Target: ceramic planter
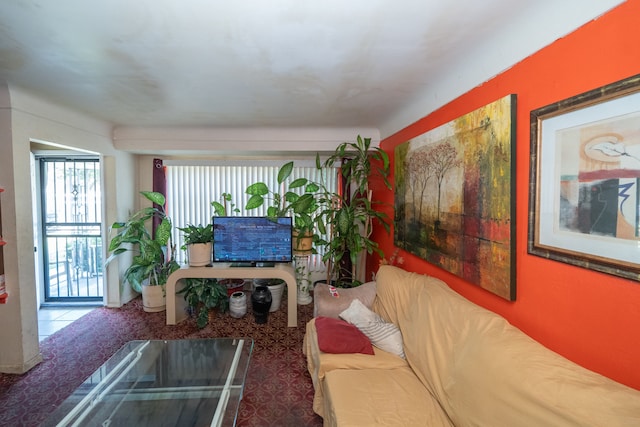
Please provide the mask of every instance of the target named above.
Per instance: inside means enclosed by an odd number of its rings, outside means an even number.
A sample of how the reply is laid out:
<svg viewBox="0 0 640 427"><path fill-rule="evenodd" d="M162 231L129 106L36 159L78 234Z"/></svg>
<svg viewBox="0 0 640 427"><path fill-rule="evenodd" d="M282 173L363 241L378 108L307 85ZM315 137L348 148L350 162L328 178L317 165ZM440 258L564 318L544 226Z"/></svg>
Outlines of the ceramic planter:
<svg viewBox="0 0 640 427"><path fill-rule="evenodd" d="M237 318L241 318L246 314L247 310L247 298L245 292L235 292L230 296L229 310L231 317Z"/></svg>
<svg viewBox="0 0 640 427"><path fill-rule="evenodd" d="M153 286L147 285L142 285L142 292L143 308L145 312L158 312L165 311L166 307L165 289L164 285L157 285Z"/></svg>
<svg viewBox="0 0 640 427"><path fill-rule="evenodd" d="M256 286L255 290L252 293L251 299L252 305L252 310L254 314L256 323L261 324L267 323L268 316L272 302L272 296L270 291L267 286Z"/></svg>
<svg viewBox="0 0 640 427"><path fill-rule="evenodd" d="M304 256L297 255L295 259L295 265L297 288L297 305L307 305L313 301L309 291L310 287L310 275L308 267L308 256Z"/></svg>
<svg viewBox="0 0 640 427"><path fill-rule="evenodd" d="M293 239L293 253L297 255L307 255L311 254L313 245L313 234L310 232L306 232L301 237L295 229L291 234L291 238Z"/></svg>
<svg viewBox="0 0 640 427"><path fill-rule="evenodd" d="M212 254L212 242L206 243L195 243L187 245L187 251L189 266L197 267L206 266L211 264Z"/></svg>
<svg viewBox="0 0 640 427"><path fill-rule="evenodd" d="M301 237L295 229L292 233L293 247L294 254L299 255L308 255L312 253L313 235L311 232L307 232L303 235Z"/></svg>
<svg viewBox="0 0 640 427"><path fill-rule="evenodd" d="M284 280L280 279L254 279L254 290L260 286L266 286L269 290L271 294L272 298L272 303L269 311L272 312L276 311L280 308L282 297L286 284Z"/></svg>

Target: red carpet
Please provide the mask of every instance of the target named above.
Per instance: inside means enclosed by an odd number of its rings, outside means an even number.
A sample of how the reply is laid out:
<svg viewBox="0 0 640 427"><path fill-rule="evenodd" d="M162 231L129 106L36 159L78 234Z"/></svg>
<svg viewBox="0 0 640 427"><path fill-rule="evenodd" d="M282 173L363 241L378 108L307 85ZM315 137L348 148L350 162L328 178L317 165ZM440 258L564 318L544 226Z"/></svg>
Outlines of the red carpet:
<svg viewBox="0 0 640 427"><path fill-rule="evenodd" d="M0 374L0 426L37 426L69 395L92 373L125 343L131 340L158 339L179 339L217 337L251 337L255 343L237 423L238 427L255 426L322 426L322 419L312 412L313 386L306 368L306 362L301 350L305 324L312 316L313 304L298 307L298 328L288 328L286 297L284 297L280 310L269 314L268 324L256 324L249 308L247 315L241 319L234 319L227 314L219 315L204 329L198 330L192 318L172 327L165 324L165 313L144 313L140 300L135 300L119 309L98 308L40 343L44 361L24 375Z"/></svg>

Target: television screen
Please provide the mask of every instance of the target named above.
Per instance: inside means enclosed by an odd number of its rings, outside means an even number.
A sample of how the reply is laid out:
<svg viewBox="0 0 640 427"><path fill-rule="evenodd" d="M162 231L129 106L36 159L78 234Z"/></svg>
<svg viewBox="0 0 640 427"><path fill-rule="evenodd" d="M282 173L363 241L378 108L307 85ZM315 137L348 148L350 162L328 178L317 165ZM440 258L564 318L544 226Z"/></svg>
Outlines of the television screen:
<svg viewBox="0 0 640 427"><path fill-rule="evenodd" d="M278 263L283 262L287 263L292 261L292 217L283 217L272 219L265 217L235 217L213 216L212 220L214 236L213 251L213 261L258 265L265 263Z"/></svg>

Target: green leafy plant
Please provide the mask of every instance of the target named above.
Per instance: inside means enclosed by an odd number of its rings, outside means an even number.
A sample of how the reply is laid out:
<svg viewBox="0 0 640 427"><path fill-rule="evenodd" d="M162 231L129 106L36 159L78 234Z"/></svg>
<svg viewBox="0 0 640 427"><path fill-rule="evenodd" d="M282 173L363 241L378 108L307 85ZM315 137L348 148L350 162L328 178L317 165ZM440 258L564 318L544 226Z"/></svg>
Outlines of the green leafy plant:
<svg viewBox="0 0 640 427"><path fill-rule="evenodd" d="M278 186L287 185L284 195L278 191L269 189L265 182L257 182L248 186L245 192L251 196L244 209L251 210L268 203L267 216L273 218L288 216L293 217L293 226L300 236L306 233L314 234L315 228L315 215L320 210L316 194L320 188L318 184L305 178L290 179L294 168L294 162L290 161L279 168L277 179ZM301 195L297 190L302 189Z"/></svg>
<svg viewBox="0 0 640 427"><path fill-rule="evenodd" d="M389 157L380 147L371 147L371 138L362 138L359 134L355 143L343 142L337 147L332 155L322 163L318 154L316 158L316 166L324 173L338 165L343 181L349 184L350 190L347 195L329 191L323 186L322 210L317 221L320 233L328 236L328 240L320 239L315 244L324 248L323 260L328 264L328 280L341 287L353 287L362 283L357 274L359 257L364 250L370 255L375 252L383 256L376 242L370 239L374 222L381 224L389 234L390 230L387 215L378 209L377 203L373 202L369 188L369 180L374 176L381 177L386 188L391 188L388 178L389 172Z"/></svg>
<svg viewBox="0 0 640 427"><path fill-rule="evenodd" d="M164 285L169 275L181 267L175 260L175 247L171 241L172 222L164 210L165 200L163 195L156 192L142 191L141 194L156 205L150 207L146 207L136 212L125 222L115 222L111 227L111 231L116 233L110 242L108 250L111 254L104 264L107 265L120 255L130 251L133 255L132 260L123 277L124 283L128 283L135 292L142 292L142 283L147 281L149 285ZM154 217L160 221L153 235L147 229Z"/></svg>
<svg viewBox="0 0 640 427"><path fill-rule="evenodd" d="M201 243L209 243L213 241L213 229L211 224L204 226L200 224L198 225L188 225L187 227L179 228L184 234L184 241L185 245ZM184 249L185 247L181 248Z"/></svg>
<svg viewBox="0 0 640 427"><path fill-rule="evenodd" d="M211 204L214 209L214 214L218 216L227 216L233 213L239 213L240 209L236 207L232 200L232 195L229 193L221 193L221 202L216 201L212 201Z"/></svg>
<svg viewBox="0 0 640 427"><path fill-rule="evenodd" d="M210 310L217 309L221 312L226 312L229 305L229 299L226 287L219 283L217 279L194 278L192 279L186 279L185 287L177 293L183 294L188 305L195 313L196 323L199 328L203 328L208 324L209 314Z"/></svg>

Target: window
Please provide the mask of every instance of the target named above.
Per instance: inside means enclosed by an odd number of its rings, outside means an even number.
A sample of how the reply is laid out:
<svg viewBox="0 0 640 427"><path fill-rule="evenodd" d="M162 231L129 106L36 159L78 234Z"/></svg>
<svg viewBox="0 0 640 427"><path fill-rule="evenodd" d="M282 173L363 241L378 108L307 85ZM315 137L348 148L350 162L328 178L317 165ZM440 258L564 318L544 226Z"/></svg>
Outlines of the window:
<svg viewBox="0 0 640 427"><path fill-rule="evenodd" d="M244 207L249 197L244 191L250 184L261 181L266 183L270 189L276 188L278 170L282 162L253 162L249 164L188 164L176 161L165 161L166 171L167 212L174 224L174 233L173 240L178 248L177 259L181 264L186 262L186 253L178 249L183 245L182 233L176 229L191 224L197 225L210 223L214 212L211 202L216 201L224 204L222 198L225 193L231 195L231 200L227 202L227 215L250 216L266 216L266 206L248 211ZM324 181L325 186L332 192L337 186L336 172L323 177L313 162L296 161L292 179L303 177L316 182ZM324 265L321 260L322 254L310 256L310 271L324 271ZM234 208L239 210L234 212Z"/></svg>

